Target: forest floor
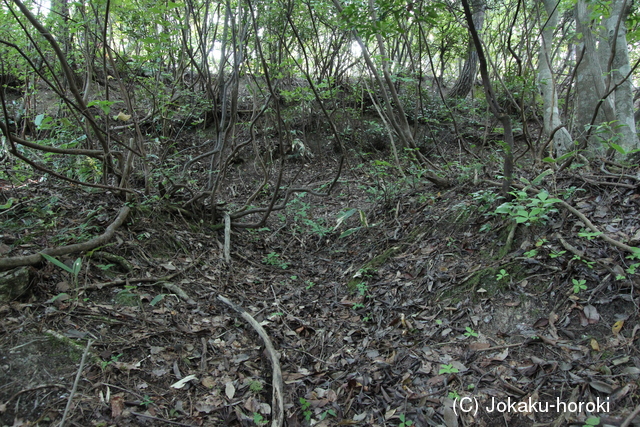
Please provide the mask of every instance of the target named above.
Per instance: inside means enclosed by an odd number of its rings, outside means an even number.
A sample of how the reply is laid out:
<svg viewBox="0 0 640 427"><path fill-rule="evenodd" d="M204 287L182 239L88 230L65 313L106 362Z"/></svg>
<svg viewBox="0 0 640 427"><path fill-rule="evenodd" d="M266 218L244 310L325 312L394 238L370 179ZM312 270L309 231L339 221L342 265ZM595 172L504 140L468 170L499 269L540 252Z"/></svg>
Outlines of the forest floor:
<svg viewBox="0 0 640 427"><path fill-rule="evenodd" d="M639 425L632 413L639 403L640 352L638 348L638 278L634 273L634 260L590 231L581 219L557 204L516 227L513 215L494 214L500 204L497 187L459 165L447 172L460 175L459 184L443 191L418 178L401 180L388 165L353 155L331 197L296 196L286 211L274 212L264 228L258 230L236 229L231 234L231 262L225 262L222 230L213 231L205 222L170 212L161 200L137 206L109 244L92 254L84 254L77 283L51 262L39 266L29 295L0 307L0 426L59 425L71 396L65 426L210 426L266 424L272 418L272 366L262 340L245 320L217 298L222 295L246 310L265 329L277 351L284 384L284 411L288 426L543 426ZM88 192L49 179L17 187L3 186L2 194L20 202L0 215L0 256L20 256L103 232L123 203L108 193ZM540 187L552 188L608 236L634 246L640 241L640 195L637 189L637 170L625 170L626 178L584 168L539 180ZM310 162L292 162L292 176L302 166L315 183L329 182L336 167L335 157ZM243 195L242 177L251 165L239 164L231 181L239 198ZM104 258L104 252L119 256L128 262ZM535 190L521 201L536 202ZM77 256L62 260L71 266ZM88 356L81 364L89 340Z"/></svg>

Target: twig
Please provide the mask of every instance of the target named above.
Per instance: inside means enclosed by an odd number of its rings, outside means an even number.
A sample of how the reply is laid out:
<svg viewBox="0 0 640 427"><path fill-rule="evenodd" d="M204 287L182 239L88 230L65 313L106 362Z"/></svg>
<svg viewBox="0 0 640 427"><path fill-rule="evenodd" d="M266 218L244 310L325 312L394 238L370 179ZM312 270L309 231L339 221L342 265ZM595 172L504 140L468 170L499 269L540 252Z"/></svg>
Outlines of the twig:
<svg viewBox="0 0 640 427"><path fill-rule="evenodd" d="M16 393L12 396L6 401L4 403L5 407L6 406L12 401L22 394L27 393L33 391L49 388L61 388L65 389L68 388L64 385L60 384L45 384L37 386L26 389L21 390Z"/></svg>
<svg viewBox="0 0 640 427"><path fill-rule="evenodd" d="M586 182L594 185L603 186L613 186L622 187L630 189L636 189L637 185L630 184L618 182L614 182L598 181L582 176L579 177Z"/></svg>
<svg viewBox="0 0 640 427"><path fill-rule="evenodd" d="M193 427L193 425L191 424L182 423L165 419L160 418L145 414L141 413L133 412L132 410L131 414L135 416L142 417L148 419L175 425L187 427Z"/></svg>
<svg viewBox="0 0 640 427"><path fill-rule="evenodd" d="M527 342L521 342L523 343L518 343L502 345L495 346L491 347L475 349L474 351L479 352L489 351L500 350L516 347L519 347L527 344Z"/></svg>
<svg viewBox="0 0 640 427"><path fill-rule="evenodd" d="M600 232L600 230L584 215L576 209L564 201L560 200L558 203L568 210L580 219L588 228L597 233L600 233L598 237L618 248L630 253L635 253L636 251L631 247L625 244L611 238L605 234Z"/></svg>
<svg viewBox="0 0 640 427"><path fill-rule="evenodd" d="M231 224L231 220L229 214L225 212L224 219L224 223L225 227L224 234L224 254L226 264L230 263L230 238Z"/></svg>
<svg viewBox="0 0 640 427"><path fill-rule="evenodd" d="M163 283L171 280L177 276L185 273L189 270L197 265L199 260L205 255L203 253L189 265L182 270L166 276L158 277L143 277L123 279L106 282L91 284L76 288L76 290L87 290L100 289L107 287L126 285L133 283L147 283L152 282L153 285L163 285Z"/></svg>
<svg viewBox="0 0 640 427"><path fill-rule="evenodd" d="M220 294L217 298L224 303L240 314L243 319L247 321L260 336L265 344L265 349L271 361L273 371L272 376L273 397L272 404L273 415L271 427L282 427L284 420L283 385L282 375L279 361L279 357L269 337L263 327L248 313L241 307L236 305Z"/></svg>
<svg viewBox="0 0 640 427"><path fill-rule="evenodd" d="M621 427L628 427L634 420L637 415L640 414L640 405L638 405L635 409L625 420L620 426Z"/></svg>
<svg viewBox="0 0 640 427"><path fill-rule="evenodd" d="M60 422L59 427L63 427L70 409L73 398L77 389L78 384L81 376L89 349L93 342L90 338L88 341L81 360L72 389L69 396L62 418Z"/></svg>

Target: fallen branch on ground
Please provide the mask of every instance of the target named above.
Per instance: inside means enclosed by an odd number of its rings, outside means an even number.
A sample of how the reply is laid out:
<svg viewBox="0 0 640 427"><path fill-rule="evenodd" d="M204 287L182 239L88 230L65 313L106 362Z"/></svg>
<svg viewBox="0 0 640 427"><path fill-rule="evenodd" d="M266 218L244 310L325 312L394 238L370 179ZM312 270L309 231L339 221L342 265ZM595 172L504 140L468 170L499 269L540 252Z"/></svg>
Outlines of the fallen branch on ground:
<svg viewBox="0 0 640 427"><path fill-rule="evenodd" d="M61 247L44 249L38 253L31 255L6 258L0 259L0 270L4 270L29 265L34 265L43 261L42 253L52 256L57 256L86 251L96 248L105 244L114 236L115 230L123 224L130 211L129 206L123 206L115 220L108 226L103 234L85 242Z"/></svg>
<svg viewBox="0 0 640 427"><path fill-rule="evenodd" d="M283 381L279 361L279 357L269 337L263 327L249 314L241 307L236 305L223 296L219 295L218 299L233 309L240 314L242 318L246 320L262 338L265 344L265 349L271 361L273 371L272 376L273 397L272 406L272 412L273 414L271 427L282 427L284 418L283 389Z"/></svg>

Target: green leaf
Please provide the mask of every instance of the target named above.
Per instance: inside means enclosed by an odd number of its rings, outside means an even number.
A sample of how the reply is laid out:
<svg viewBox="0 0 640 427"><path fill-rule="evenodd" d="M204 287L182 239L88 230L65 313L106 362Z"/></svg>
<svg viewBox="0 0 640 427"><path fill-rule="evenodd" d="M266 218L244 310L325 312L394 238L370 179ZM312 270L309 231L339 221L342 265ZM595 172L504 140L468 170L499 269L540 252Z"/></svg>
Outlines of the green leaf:
<svg viewBox="0 0 640 427"><path fill-rule="evenodd" d="M504 214L509 214L512 210L513 205L509 202L505 202L496 208L495 212L497 213Z"/></svg>
<svg viewBox="0 0 640 427"><path fill-rule="evenodd" d="M5 205L0 205L0 209L5 210L3 209L8 209L12 207L13 203L15 200L14 198L10 198Z"/></svg>
<svg viewBox="0 0 640 427"><path fill-rule="evenodd" d="M34 120L34 124L37 126L35 127L40 127L44 118L45 118L45 114L38 114Z"/></svg>
<svg viewBox="0 0 640 427"><path fill-rule="evenodd" d="M339 236L339 238L343 238L348 236L354 233L362 228L363 227L355 227L357 228L352 228L345 231Z"/></svg>
<svg viewBox="0 0 640 427"><path fill-rule="evenodd" d="M334 231L347 219L357 212L359 210L354 208L347 211L343 214L338 217L336 226L334 227Z"/></svg>
<svg viewBox="0 0 640 427"><path fill-rule="evenodd" d="M151 306L155 306L157 303L161 301L165 298L166 294L160 294L153 298L153 299L150 303Z"/></svg>
<svg viewBox="0 0 640 427"><path fill-rule="evenodd" d="M614 143L610 143L610 146L618 152L623 155L627 154L625 150L620 146L619 145Z"/></svg>
<svg viewBox="0 0 640 427"><path fill-rule="evenodd" d="M44 253L40 253L43 258L55 265L71 274L74 274L72 269L65 264L53 257Z"/></svg>
<svg viewBox="0 0 640 427"><path fill-rule="evenodd" d="M80 272L82 265L82 260L79 256L74 262L72 268L72 274L77 277Z"/></svg>

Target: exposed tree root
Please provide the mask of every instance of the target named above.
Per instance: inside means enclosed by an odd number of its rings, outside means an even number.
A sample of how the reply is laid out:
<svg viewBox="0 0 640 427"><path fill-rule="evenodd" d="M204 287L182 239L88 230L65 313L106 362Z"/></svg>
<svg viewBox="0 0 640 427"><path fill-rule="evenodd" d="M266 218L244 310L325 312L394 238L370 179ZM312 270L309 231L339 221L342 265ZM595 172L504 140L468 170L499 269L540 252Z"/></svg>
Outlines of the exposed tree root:
<svg viewBox="0 0 640 427"><path fill-rule="evenodd" d="M108 226L103 234L85 242L61 247L44 249L38 253L32 255L6 258L0 259L0 270L4 270L22 266L33 265L43 261L42 253L52 256L56 256L67 255L73 253L91 250L107 243L113 237L115 230L123 224L130 211L129 206L123 206L113 223Z"/></svg>

